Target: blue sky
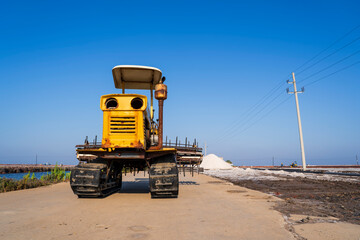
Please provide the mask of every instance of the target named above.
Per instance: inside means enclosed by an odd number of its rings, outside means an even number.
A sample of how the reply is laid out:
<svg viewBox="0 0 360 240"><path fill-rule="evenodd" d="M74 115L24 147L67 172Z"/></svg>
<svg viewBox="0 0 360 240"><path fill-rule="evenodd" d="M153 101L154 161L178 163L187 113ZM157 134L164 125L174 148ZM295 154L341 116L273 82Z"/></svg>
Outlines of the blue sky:
<svg viewBox="0 0 360 240"><path fill-rule="evenodd" d="M355 27L360 24L359 1L353 1L229 1L139 1L135 2L127 1L57 1L19 1L8 3L2 1L0 8L0 103L1 113L0 163L33 163L37 153L39 162L77 163L74 146L83 142L85 136L93 137L102 135L102 113L99 107L100 95L120 92L114 88L111 72L113 65L130 64L153 66L161 69L167 78L169 96L165 103L165 134L170 138L197 138L202 146L206 141L209 153L215 153L240 165L270 164L274 155L276 163L300 162L300 151L294 97L286 95L286 81L294 70L300 87L305 86L306 93L299 95L307 163L312 164L355 164L355 154L360 154L360 99L359 64L310 85L306 85L360 60L360 41L355 41L360 35L360 28L356 29L303 68L296 69ZM308 69L307 67L353 41L353 43ZM270 90L276 88L257 108L253 108ZM351 55L352 56L317 74L321 70Z"/></svg>

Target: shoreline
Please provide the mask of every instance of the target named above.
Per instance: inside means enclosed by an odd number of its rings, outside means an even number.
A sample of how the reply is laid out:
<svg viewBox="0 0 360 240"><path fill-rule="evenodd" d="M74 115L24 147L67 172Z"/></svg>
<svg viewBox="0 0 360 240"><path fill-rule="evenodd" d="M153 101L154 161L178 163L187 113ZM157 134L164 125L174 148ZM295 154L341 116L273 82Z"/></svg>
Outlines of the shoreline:
<svg viewBox="0 0 360 240"><path fill-rule="evenodd" d="M27 164L0 164L0 174L18 173L37 172L48 172L54 169L55 169L56 166L66 171L70 171L76 166L74 165L55 165Z"/></svg>
<svg viewBox="0 0 360 240"><path fill-rule="evenodd" d="M302 166L300 165L294 167L288 166L269 166L271 165L263 166L255 166L245 165L243 166L235 166L233 167L242 168L260 168L279 169L279 170L286 169L302 169ZM310 165L306 166L307 169L312 168L310 169L325 168L360 168L360 165Z"/></svg>

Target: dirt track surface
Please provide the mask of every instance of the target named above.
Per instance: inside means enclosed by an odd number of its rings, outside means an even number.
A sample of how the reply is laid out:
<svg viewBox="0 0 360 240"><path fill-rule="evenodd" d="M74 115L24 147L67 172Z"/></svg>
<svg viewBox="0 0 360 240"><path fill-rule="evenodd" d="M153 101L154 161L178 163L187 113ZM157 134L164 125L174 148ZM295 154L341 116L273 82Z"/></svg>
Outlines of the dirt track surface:
<svg viewBox="0 0 360 240"><path fill-rule="evenodd" d="M273 203L266 200L273 198L265 194L250 191L251 196L241 198L239 193L231 193L226 190L238 190L245 191L240 188L207 176L201 175L181 179L179 199L151 199L148 187L148 179L141 174L135 178L128 175L125 179L122 191L102 199L78 199L72 192L68 183L62 183L40 188L0 194L0 239L134 239L264 239L271 235L275 239L292 239L292 235L284 227L285 223L280 213L270 209Z"/></svg>
<svg viewBox="0 0 360 240"><path fill-rule="evenodd" d="M180 195L178 199L151 199L148 187L148 179L141 174L134 177L129 175L125 177L122 191L102 199L78 199L72 192L68 183L62 183L50 186L0 194L0 239L135 239L281 239L304 239L293 231L299 231L302 235L317 236L313 239L338 239L329 237L323 238L324 234L319 229L308 224L298 225L293 227L288 223L295 220L284 220L283 215L271 208L281 199L266 194L230 184L230 183L203 175L197 175L193 178L189 177L181 178ZM340 225L326 222L323 228L325 233L329 233L328 229L335 231L335 236L340 233L341 239L357 239L357 225ZM345 231L349 235L344 235L341 231Z"/></svg>
<svg viewBox="0 0 360 240"><path fill-rule="evenodd" d="M300 178L288 177L287 180L276 181L260 180L253 181L251 180L231 180L234 184L248 188L272 194L285 200L276 204L275 208L281 212L288 215L293 214L305 214L320 217L333 217L345 222L348 222L360 225L360 182L329 181Z"/></svg>

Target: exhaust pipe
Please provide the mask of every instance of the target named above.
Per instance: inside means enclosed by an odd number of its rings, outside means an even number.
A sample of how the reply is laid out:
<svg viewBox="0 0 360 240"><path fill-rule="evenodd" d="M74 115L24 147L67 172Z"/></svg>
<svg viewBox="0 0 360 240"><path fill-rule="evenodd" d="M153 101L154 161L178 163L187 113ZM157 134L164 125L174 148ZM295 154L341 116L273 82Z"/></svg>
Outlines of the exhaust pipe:
<svg viewBox="0 0 360 240"><path fill-rule="evenodd" d="M165 77L163 77L159 83L155 85L155 99L159 100L158 101L159 114L158 119L159 119L158 132L158 144L155 146L150 147L149 150L158 150L162 149L163 145L163 104L165 99L166 101L167 97L167 86L164 84L162 83L165 81Z"/></svg>

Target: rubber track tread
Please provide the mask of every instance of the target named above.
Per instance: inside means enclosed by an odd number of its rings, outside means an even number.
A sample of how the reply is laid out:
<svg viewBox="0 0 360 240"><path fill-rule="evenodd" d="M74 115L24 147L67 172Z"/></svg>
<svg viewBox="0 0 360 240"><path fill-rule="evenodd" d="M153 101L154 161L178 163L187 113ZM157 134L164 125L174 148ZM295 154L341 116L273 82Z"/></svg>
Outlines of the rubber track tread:
<svg viewBox="0 0 360 240"><path fill-rule="evenodd" d="M170 154L165 156L153 159L150 169L149 182L150 186L151 198L177 198L179 189L178 171L176 161L175 154Z"/></svg>
<svg viewBox="0 0 360 240"><path fill-rule="evenodd" d="M103 169L106 173L106 168L107 168L106 164L98 163L86 163L84 164L78 165L71 171L70 184L73 191L79 198L88 197L105 197L119 190L120 190L121 186L105 187L105 183L101 183L102 171Z"/></svg>

